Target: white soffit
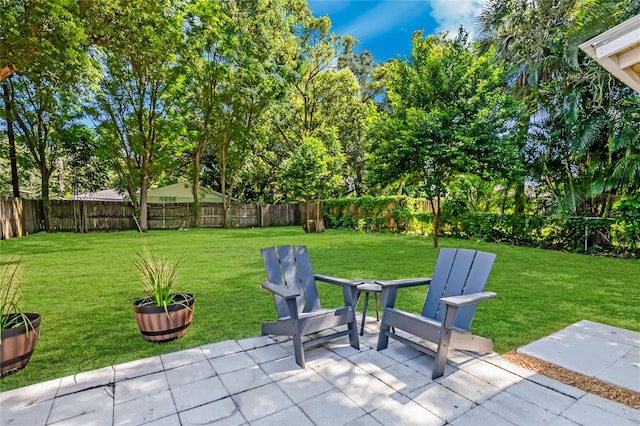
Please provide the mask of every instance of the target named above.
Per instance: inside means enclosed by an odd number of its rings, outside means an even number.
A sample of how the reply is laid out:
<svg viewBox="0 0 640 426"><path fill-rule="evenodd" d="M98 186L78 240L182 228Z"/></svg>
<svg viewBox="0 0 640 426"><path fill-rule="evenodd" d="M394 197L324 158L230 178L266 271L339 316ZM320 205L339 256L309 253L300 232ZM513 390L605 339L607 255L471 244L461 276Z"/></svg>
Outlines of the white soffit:
<svg viewBox="0 0 640 426"><path fill-rule="evenodd" d="M579 47L617 78L640 94L640 14L601 34L582 44Z"/></svg>

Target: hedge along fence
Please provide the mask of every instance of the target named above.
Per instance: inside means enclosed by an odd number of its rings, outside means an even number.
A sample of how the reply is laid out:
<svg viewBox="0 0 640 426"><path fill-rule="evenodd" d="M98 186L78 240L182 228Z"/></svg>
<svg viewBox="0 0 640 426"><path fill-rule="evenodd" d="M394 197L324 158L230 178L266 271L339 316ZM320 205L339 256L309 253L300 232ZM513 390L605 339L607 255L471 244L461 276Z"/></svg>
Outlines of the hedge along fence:
<svg viewBox="0 0 640 426"><path fill-rule="evenodd" d="M416 219L419 214L431 213L431 209L427 200L402 196L394 197L369 197L334 199L323 200L323 213L327 227L348 229L367 230L373 231L378 230L387 230L404 232L411 231L421 226Z"/></svg>
<svg viewBox="0 0 640 426"><path fill-rule="evenodd" d="M629 251L629 247L619 241L613 231L614 219L581 217L567 218L562 218L522 215L503 215L483 213L466 213L457 217L448 217L444 219L443 233L453 237L469 239L477 239L489 242L504 242L512 244L578 252L613 252L617 254L623 254Z"/></svg>
<svg viewBox="0 0 640 426"><path fill-rule="evenodd" d="M640 257L640 203L631 201L630 206L623 206L616 214L615 218L596 218L582 217L564 218L546 217L534 215L505 215L471 212L453 216L444 211L441 220L440 235L466 239L476 239L489 242L503 242L512 244L578 252L595 252L627 257ZM349 199L324 200L324 213L328 226L347 229L366 230L385 230L425 235L433 235L433 214L423 208L427 205L423 200L404 197L365 197Z"/></svg>

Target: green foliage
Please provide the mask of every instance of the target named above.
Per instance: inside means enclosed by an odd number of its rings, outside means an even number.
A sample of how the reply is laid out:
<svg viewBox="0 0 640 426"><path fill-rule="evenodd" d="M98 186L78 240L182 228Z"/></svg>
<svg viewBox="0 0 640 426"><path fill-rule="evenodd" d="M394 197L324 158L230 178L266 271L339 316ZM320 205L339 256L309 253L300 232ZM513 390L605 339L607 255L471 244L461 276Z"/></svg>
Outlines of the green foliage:
<svg viewBox="0 0 640 426"><path fill-rule="evenodd" d="M587 252L602 253L627 257L640 255L640 234L638 230L639 224L637 220L617 218L613 219L576 217L565 218L557 217L545 217L536 215L498 214L468 212L455 214L451 211L443 211L443 235L459 238L474 239L490 242L497 242L559 250L564 250L579 253Z"/></svg>
<svg viewBox="0 0 640 426"><path fill-rule="evenodd" d="M292 72L287 76L285 89L278 101L271 107L261 128L261 141L257 147L259 160L254 167L260 167L260 162L273 172L268 187L274 194L282 194L286 199L294 189L296 196L300 196L300 189L290 188L283 175L290 176L293 163L299 164L300 145L308 145L312 139L322 142L328 152L339 157L339 167L331 170L331 174L340 180L340 190L332 183L330 193L323 193L324 197L333 197L345 192L347 178L351 178L356 186L361 181L364 170L365 142L360 123L368 113L368 105L362 102L358 81L349 67L335 68L335 63L342 52L349 51L353 42L352 38L331 33L331 23L327 17L316 18L310 15L300 16L293 27L294 33ZM311 188L311 192L317 193L317 188Z"/></svg>
<svg viewBox="0 0 640 426"><path fill-rule="evenodd" d="M31 322L27 316L20 308L20 302L23 296L21 285L21 277L19 271L20 261L12 258L7 261L0 277L0 331L10 328L18 327L24 325L28 333Z"/></svg>
<svg viewBox="0 0 640 426"><path fill-rule="evenodd" d="M595 235L587 246L608 246L607 239L620 255L637 251L637 222L611 207L619 197L637 199L640 192L640 101L638 96L577 48L580 43L640 12L638 0L488 1L479 19L480 43L471 43L463 29L454 37L413 34L411 56L377 66L369 52L354 53L354 37L332 33L329 17L315 17L303 0L240 1L174 0L0 0L0 81L10 94L0 113L15 128L20 181L46 198L57 192L52 185L61 161L74 191L87 191L113 185L99 169L105 160L133 201L138 190L188 174L196 189L200 182L224 193L227 204L232 199L278 202L291 198L393 193L433 199L438 214L440 197L444 214L460 220L466 212L557 214L561 216L617 216L611 227L597 222L576 223L559 232L568 219L540 227L545 237L506 234L530 228L516 219L475 218L451 225L495 240L582 250L580 227ZM433 219L400 209L392 214L392 227L418 233L433 233ZM332 218L333 225L357 229L383 229L389 224L379 212L363 218L346 211ZM95 137L76 123L87 122L88 115L96 119ZM9 175L2 169L0 185L8 188ZM537 194L525 192L525 181L534 183ZM6 139L0 136L0 152L7 157Z"/></svg>
<svg viewBox="0 0 640 426"><path fill-rule="evenodd" d="M187 41L184 45L180 68L185 77L185 91L180 107L187 122L188 130L189 152L194 185L199 185L201 172L205 183L223 193L225 205L229 203L231 198L242 193L241 185L249 186L254 177L246 172L257 160L256 156L258 140L256 128L262 121L265 114L285 89L292 73L295 40L292 36L291 20L297 19L308 10L292 11L295 3L282 1L256 2L235 1L215 2L198 0L188 3L185 26Z"/></svg>
<svg viewBox="0 0 640 426"><path fill-rule="evenodd" d="M55 84L64 83L84 78L91 72L86 55L87 37L80 20L78 2L71 0L48 1L44 0L0 0L0 20L2 27L0 34L0 69L6 68L25 76L43 78Z"/></svg>
<svg viewBox="0 0 640 426"><path fill-rule="evenodd" d="M442 35L423 37L423 32L416 32L413 37L411 58L404 61L396 61L386 65L388 79L387 86L391 103L390 110L381 112L370 120L370 135L375 142L371 157L372 177L377 183L388 184L399 180L412 184L419 184L426 195L432 197L444 195L446 185L462 172L470 172L488 176L506 174L517 161L517 150L510 139L498 136L505 133L508 123L516 111L513 99L503 90L507 77L504 69L498 66L487 56L474 56L468 43L466 33L462 32L453 40Z"/></svg>
<svg viewBox="0 0 640 426"><path fill-rule="evenodd" d="M566 0L534 2L526 0L502 0L487 2L478 20L481 48L495 48L495 61L511 65L513 74L510 83L511 90L526 106L526 111L518 120L519 132L523 140L521 164L529 177L545 187L545 197L553 199L553 212L565 215L606 216L611 204L611 194L633 196L638 190L638 137L638 114L640 103L637 95L577 47L585 41L640 13L639 2L632 0Z"/></svg>
<svg viewBox="0 0 640 426"><path fill-rule="evenodd" d="M109 180L107 168L107 160L101 156L99 144L95 132L85 125L74 124L60 130L53 138L59 143L64 154L64 162L65 169L63 175L67 183L65 196L73 194L93 192L103 189L107 186Z"/></svg>
<svg viewBox="0 0 640 426"><path fill-rule="evenodd" d="M640 255L640 204L636 199L615 203L614 209L617 213L615 218L562 217L514 214L501 214L469 211L465 204L455 200L447 200L442 206L440 235L450 237L575 252L605 253L615 256L632 257ZM401 197L370 197L331 199L323 200L324 214L329 228L352 229L363 231L391 231L422 235L434 235L433 214L423 212L424 199Z"/></svg>
<svg viewBox="0 0 640 426"><path fill-rule="evenodd" d="M612 226L612 230L613 238L619 242L620 250L624 253L640 253L640 200L634 199L622 200L614 204L613 209L613 213L616 221Z"/></svg>
<svg viewBox="0 0 640 426"><path fill-rule="evenodd" d="M489 55L475 55L468 40L468 34L461 29L453 40L445 34L423 37L423 32L417 30L413 35L411 57L402 61L397 60L387 64L383 73L387 78L387 90L390 102L389 108L372 116L368 123L369 136L373 141L368 174L371 186L385 187L399 183L416 188L422 196L434 200L434 244L436 248L440 219L440 199L445 197L447 186L461 173L472 173L485 177L501 178L513 174L513 170L518 168L518 140L510 137L509 126L519 111L519 105L504 88L508 81L506 69L497 64Z"/></svg>
<svg viewBox="0 0 640 426"><path fill-rule="evenodd" d="M330 134L328 138L331 143L327 144L333 149L328 149L326 143L317 138L310 137L304 138L284 164L281 179L285 190L295 197L303 197L307 199L321 196L321 194L332 194L342 184L342 177L339 173L345 158L339 150L339 146L332 139Z"/></svg>
<svg viewBox="0 0 640 426"><path fill-rule="evenodd" d="M78 4L72 0L46 1L4 1L0 2L0 21L2 25L0 32L0 81L4 80L9 94L5 107L0 110L0 117L12 121L16 134L16 145L21 156L29 160L30 166L39 173L41 198L49 200L50 182L57 161L63 154L59 140L55 136L57 132L66 128L70 122L77 118L82 90L92 85L98 75L87 54L87 37L78 14ZM45 225L51 226L48 219Z"/></svg>
<svg viewBox="0 0 640 426"><path fill-rule="evenodd" d="M151 184L166 171L174 168L181 159L182 140L179 135L184 134L184 125L176 106L180 94L179 90L183 81L177 68L177 58L182 39L183 14L175 0L136 0L119 2L103 1L89 2L86 12L86 23L101 46L93 51L94 58L104 68L104 75L94 101L93 115L99 123L98 131L106 153L132 201L137 206L138 192L140 201L140 224L143 231L148 230L146 202L146 193Z"/></svg>
<svg viewBox="0 0 640 426"><path fill-rule="evenodd" d="M543 235L542 229L549 224L538 216L512 215L504 215L468 212L457 214L447 210L443 215L443 234L460 238L470 238L484 241L501 242L530 246L543 246L546 239Z"/></svg>
<svg viewBox="0 0 640 426"><path fill-rule="evenodd" d="M377 197L366 196L355 198L326 199L322 201L324 210L324 217L328 219L328 226L334 228L364 230L386 230L416 232L424 216L416 217L422 213L424 200L404 196L388 197Z"/></svg>

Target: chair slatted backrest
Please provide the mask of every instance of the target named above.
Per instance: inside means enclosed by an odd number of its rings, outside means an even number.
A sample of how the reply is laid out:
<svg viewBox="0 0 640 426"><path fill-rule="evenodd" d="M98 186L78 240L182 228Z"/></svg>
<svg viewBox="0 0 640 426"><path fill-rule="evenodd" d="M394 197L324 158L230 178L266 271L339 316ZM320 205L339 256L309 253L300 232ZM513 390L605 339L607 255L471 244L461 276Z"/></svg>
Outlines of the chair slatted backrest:
<svg viewBox="0 0 640 426"><path fill-rule="evenodd" d="M262 249L261 251L268 279L272 283L283 286L287 289L301 293L296 299L297 299L299 313L313 311L321 307L313 273L306 246L279 246ZM274 295L274 299L279 317L283 317L288 316L288 311L285 300L281 296Z"/></svg>
<svg viewBox="0 0 640 426"><path fill-rule="evenodd" d="M443 320L444 310L439 302L440 298L482 292L487 281L495 259L495 254L465 249L441 249L436 264L423 309L422 315L439 321ZM469 331L476 308L476 304L460 308L453 326Z"/></svg>

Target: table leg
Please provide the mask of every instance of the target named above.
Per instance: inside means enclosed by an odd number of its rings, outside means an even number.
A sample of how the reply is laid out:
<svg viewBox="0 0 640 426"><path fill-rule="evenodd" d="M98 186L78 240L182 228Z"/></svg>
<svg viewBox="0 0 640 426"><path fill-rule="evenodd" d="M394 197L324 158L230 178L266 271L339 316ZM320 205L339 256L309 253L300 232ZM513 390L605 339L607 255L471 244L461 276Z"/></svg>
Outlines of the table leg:
<svg viewBox="0 0 640 426"><path fill-rule="evenodd" d="M379 313L378 300L377 293L374 293L374 300L376 312L376 320L379 321Z"/></svg>
<svg viewBox="0 0 640 426"><path fill-rule="evenodd" d="M368 304L369 292L365 292L365 296L363 310L362 318L361 329L360 335L363 336L366 317L367 308Z"/></svg>

